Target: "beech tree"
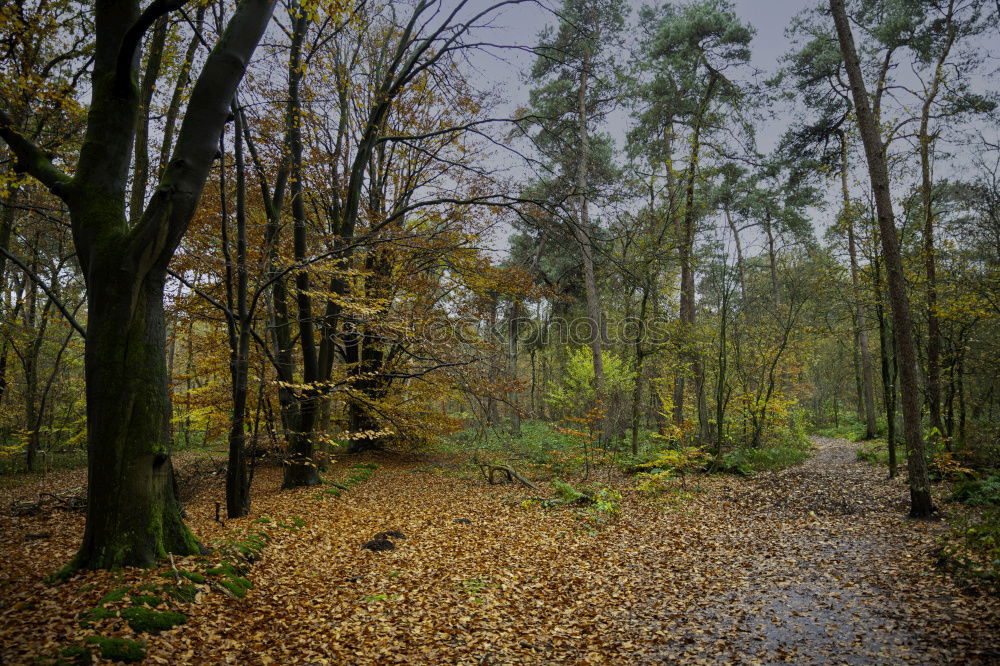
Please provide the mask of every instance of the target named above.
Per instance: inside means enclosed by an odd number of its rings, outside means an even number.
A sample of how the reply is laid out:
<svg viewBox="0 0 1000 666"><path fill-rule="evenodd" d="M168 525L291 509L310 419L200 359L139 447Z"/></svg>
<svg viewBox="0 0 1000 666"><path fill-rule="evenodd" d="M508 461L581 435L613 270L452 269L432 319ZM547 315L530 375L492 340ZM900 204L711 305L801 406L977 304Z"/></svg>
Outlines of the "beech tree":
<svg viewBox="0 0 1000 666"><path fill-rule="evenodd" d="M128 210L127 203L138 117L143 108L136 74L144 35L162 17L184 4L178 0L155 0L143 10L135 0L99 0L95 3L94 60L91 76L92 91L85 135L72 175L22 133L6 110L0 111L0 136L18 158L18 167L44 184L69 209L76 251L88 288L87 332L85 357L88 435L88 504L84 541L70 566L82 568L110 568L130 565L149 566L168 552L187 554L199 551L199 544L183 522L175 491L169 443L170 406L167 391L163 297L167 266L195 210L210 167L216 156L218 135L230 114L230 103L248 63L270 19L274 3L270 0L242 0L195 82L176 144L152 198L142 210Z"/></svg>

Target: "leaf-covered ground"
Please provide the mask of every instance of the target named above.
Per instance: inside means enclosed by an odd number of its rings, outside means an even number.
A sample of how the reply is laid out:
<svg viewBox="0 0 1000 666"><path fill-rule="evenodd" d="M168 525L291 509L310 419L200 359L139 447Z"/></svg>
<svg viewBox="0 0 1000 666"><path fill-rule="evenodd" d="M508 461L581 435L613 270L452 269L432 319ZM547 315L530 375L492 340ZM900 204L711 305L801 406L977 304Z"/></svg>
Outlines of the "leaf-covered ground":
<svg viewBox="0 0 1000 666"><path fill-rule="evenodd" d="M818 438L815 456L798 467L753 478L711 477L688 500L653 499L625 490L621 516L598 529L571 510L522 505L533 492L510 486L490 486L445 460L400 462L378 457L375 476L335 498L316 488L279 492L279 470L258 470L253 517L221 525L213 521L219 488L209 484L188 506L189 524L208 541L264 515L280 520L301 517L306 526L275 536L249 574L256 586L244 600L211 593L184 607L187 623L146 639L149 645L147 663L639 663L652 661L774 663L990 663L1000 661L1000 602L995 597L967 595L933 569L933 549L945 525L905 520L906 489L900 481L886 482L879 468L856 462L852 444ZM0 517L0 662L23 663L95 632L79 628L76 617L113 586L149 578L148 572L86 573L54 587L40 581L71 557L83 524L79 514L58 512L31 518ZM1 490L0 510L17 497L80 483L80 473L62 472L30 485ZM386 529L402 533L393 550L377 554L360 546ZM101 629L105 635L131 636L131 629L112 618ZM346 456L327 476L345 479L356 460Z"/></svg>

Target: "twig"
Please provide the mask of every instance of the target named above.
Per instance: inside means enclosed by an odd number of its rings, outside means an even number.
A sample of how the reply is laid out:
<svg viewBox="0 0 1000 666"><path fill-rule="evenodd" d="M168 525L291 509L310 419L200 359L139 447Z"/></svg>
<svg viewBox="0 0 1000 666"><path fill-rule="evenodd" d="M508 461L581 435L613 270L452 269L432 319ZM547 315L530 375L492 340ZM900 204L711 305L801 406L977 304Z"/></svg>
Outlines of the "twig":
<svg viewBox="0 0 1000 666"><path fill-rule="evenodd" d="M169 559L177 584L180 585L181 583L181 577L177 568L174 561L173 554L168 552Z"/></svg>

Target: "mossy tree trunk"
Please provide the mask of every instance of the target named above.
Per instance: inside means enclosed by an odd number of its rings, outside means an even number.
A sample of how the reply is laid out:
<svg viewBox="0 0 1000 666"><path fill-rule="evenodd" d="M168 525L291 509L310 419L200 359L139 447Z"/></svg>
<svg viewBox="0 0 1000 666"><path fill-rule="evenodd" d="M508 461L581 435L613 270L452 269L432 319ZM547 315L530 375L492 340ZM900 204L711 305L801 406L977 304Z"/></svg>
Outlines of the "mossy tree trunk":
<svg viewBox="0 0 1000 666"><path fill-rule="evenodd" d="M174 491L174 478L169 446L171 410L167 388L163 294L165 272L148 273L140 282L120 269L117 252L107 252L96 262L103 270L94 270L89 287L88 341L85 355L88 431L88 491L87 520L83 543L73 564L82 568L110 568L124 566L149 566L168 552L188 555L199 551L198 543L182 522L179 504Z"/></svg>
<svg viewBox="0 0 1000 666"><path fill-rule="evenodd" d="M166 367L163 297L166 269L195 211L217 149L217 139L228 118L232 98L273 11L273 0L242 0L194 84L172 157L164 168L157 189L143 210L127 210L126 201L145 202L145 191L129 197L133 151L142 104L136 70L145 33L162 17L184 5L183 0L154 0L141 12L137 0L98 0L94 3L95 37L90 104L85 135L72 177L55 165L48 154L24 136L0 102L0 136L17 158L17 168L33 176L64 201L69 209L75 249L89 289L85 360L88 425L88 506L84 540L71 566L86 568L113 568L129 565L149 566L167 552L194 553L200 546L183 524L175 491L168 443L170 412Z"/></svg>

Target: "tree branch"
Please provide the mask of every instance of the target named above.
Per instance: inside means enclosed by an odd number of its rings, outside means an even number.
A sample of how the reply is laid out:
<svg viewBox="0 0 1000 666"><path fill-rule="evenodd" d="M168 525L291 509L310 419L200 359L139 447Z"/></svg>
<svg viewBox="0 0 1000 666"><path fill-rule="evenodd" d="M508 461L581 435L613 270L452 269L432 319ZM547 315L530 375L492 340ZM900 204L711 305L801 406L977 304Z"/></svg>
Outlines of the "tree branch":
<svg viewBox="0 0 1000 666"><path fill-rule="evenodd" d="M188 0L154 0L140 15L134 24L127 30L122 39L116 62L115 79L116 87L127 86L131 79L134 59L146 32L160 17L181 8Z"/></svg>
<svg viewBox="0 0 1000 666"><path fill-rule="evenodd" d="M17 257L12 254L4 247L0 246L0 252L8 259L22 270L26 276L36 283L46 295L56 306L75 330L80 334L83 339L86 339L86 329L78 323L72 314L55 294L52 289L41 280L41 278L31 271L26 264Z"/></svg>
<svg viewBox="0 0 1000 666"><path fill-rule="evenodd" d="M13 121L5 110L0 109L0 137L9 147L17 158L14 168L18 173L26 173L37 179L54 194L64 199L72 179L53 164L49 155L43 150L16 130L13 125Z"/></svg>

